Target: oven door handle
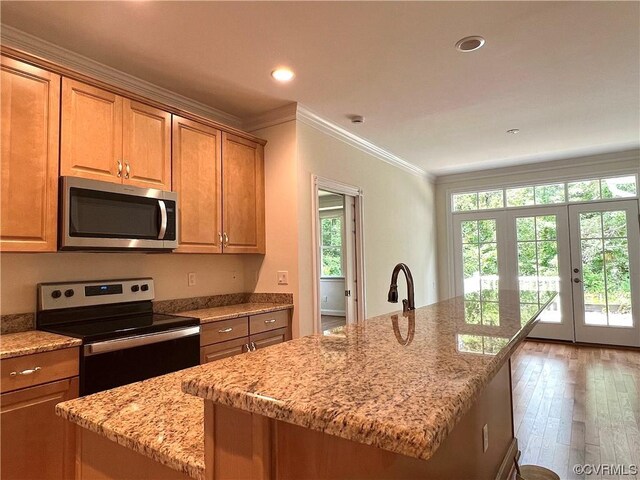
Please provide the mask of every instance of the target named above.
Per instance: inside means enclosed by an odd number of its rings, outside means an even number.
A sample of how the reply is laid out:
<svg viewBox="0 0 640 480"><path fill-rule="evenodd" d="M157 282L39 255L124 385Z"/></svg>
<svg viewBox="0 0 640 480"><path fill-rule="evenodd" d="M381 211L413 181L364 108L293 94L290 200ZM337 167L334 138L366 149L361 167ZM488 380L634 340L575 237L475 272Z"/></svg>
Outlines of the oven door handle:
<svg viewBox="0 0 640 480"><path fill-rule="evenodd" d="M161 222L158 238L159 240L163 240L165 236L167 227L168 219L166 205L163 200L158 200L159 208L160 208Z"/></svg>
<svg viewBox="0 0 640 480"><path fill-rule="evenodd" d="M84 346L84 356L90 356L100 354L157 343L186 337L200 334L200 326L194 326L187 328L176 329L164 332L148 334L99 342L88 344Z"/></svg>

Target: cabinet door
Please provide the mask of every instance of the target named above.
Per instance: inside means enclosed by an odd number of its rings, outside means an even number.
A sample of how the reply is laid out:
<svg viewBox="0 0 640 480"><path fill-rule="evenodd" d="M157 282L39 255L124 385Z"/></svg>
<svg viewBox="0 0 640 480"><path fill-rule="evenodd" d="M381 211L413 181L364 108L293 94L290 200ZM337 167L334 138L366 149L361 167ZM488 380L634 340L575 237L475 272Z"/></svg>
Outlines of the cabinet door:
<svg viewBox="0 0 640 480"><path fill-rule="evenodd" d="M0 475L3 480L24 479L50 479L73 478L75 447L73 426L55 414L54 407L58 403L78 397L78 379L74 378L59 381L0 395L0 433L2 446L0 468Z"/></svg>
<svg viewBox="0 0 640 480"><path fill-rule="evenodd" d="M91 179L121 183L122 167L122 98L110 92L69 79L65 77L62 82L62 120L60 174L64 176L76 176Z"/></svg>
<svg viewBox="0 0 640 480"><path fill-rule="evenodd" d="M249 336L237 339L210 345L200 348L200 363L202 364L218 360L247 352L247 346L249 342Z"/></svg>
<svg viewBox="0 0 640 480"><path fill-rule="evenodd" d="M152 188L164 190L171 190L171 114L159 109L124 98L123 103L123 161L124 165L123 182L129 184L145 188Z"/></svg>
<svg viewBox="0 0 640 480"><path fill-rule="evenodd" d="M223 180L223 231L226 236L224 247L224 253L265 253L265 208L263 147L257 143L223 132L222 164Z"/></svg>
<svg viewBox="0 0 640 480"><path fill-rule="evenodd" d="M178 192L179 206L178 222L179 226L178 239L180 244L176 252L187 253L222 253L221 238L222 225L221 194L221 131L174 115L173 120L173 172L172 179L173 191Z"/></svg>
<svg viewBox="0 0 640 480"><path fill-rule="evenodd" d="M57 213L60 76L21 62L1 56L1 189L0 250L5 251L57 251Z"/></svg>
<svg viewBox="0 0 640 480"><path fill-rule="evenodd" d="M263 348L285 342L289 339L288 334L288 328L283 328L255 335L250 335L250 340L254 345L257 349Z"/></svg>

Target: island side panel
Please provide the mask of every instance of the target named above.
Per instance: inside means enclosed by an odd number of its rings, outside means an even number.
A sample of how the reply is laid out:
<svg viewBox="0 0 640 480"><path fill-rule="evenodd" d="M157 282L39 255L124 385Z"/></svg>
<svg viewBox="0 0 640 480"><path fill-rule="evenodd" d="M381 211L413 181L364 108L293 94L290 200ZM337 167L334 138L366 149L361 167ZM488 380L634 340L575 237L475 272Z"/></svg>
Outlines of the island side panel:
<svg viewBox="0 0 640 480"><path fill-rule="evenodd" d="M76 425L76 465L75 480L119 480L124 479L151 480L194 480L187 475L163 465L128 448L122 446L100 435Z"/></svg>
<svg viewBox="0 0 640 480"><path fill-rule="evenodd" d="M513 435L510 361L507 361L483 391L470 411L466 413L432 458L424 461L284 422L271 420L263 416L207 402L205 421L206 437L211 439L205 445L207 479L218 480L233 478L274 479L397 479L412 478L435 479L468 478L493 480L506 478L510 475L517 450L517 443ZM486 424L489 429L488 450L484 452L482 427Z"/></svg>

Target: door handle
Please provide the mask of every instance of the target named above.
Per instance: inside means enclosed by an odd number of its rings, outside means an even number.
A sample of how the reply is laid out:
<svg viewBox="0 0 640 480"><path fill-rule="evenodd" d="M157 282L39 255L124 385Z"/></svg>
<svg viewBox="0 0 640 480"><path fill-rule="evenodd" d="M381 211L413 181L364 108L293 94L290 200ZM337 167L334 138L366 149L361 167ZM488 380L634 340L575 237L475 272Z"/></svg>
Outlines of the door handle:
<svg viewBox="0 0 640 480"><path fill-rule="evenodd" d="M221 232L218 232L219 245L222 246L223 244L223 236Z"/></svg>
<svg viewBox="0 0 640 480"><path fill-rule="evenodd" d="M122 163L119 159L117 162L117 176L119 179L122 175L122 169L123 171Z"/></svg>
<svg viewBox="0 0 640 480"><path fill-rule="evenodd" d="M163 200L158 200L159 207L161 216L161 223L159 232L158 237L159 240L163 240L165 236L167 228L168 219L166 205Z"/></svg>
<svg viewBox="0 0 640 480"><path fill-rule="evenodd" d="M130 167L129 163L125 163L125 179L129 179L130 177Z"/></svg>
<svg viewBox="0 0 640 480"><path fill-rule="evenodd" d="M224 232L223 235L223 247L227 247L229 243L229 238L226 232Z"/></svg>
<svg viewBox="0 0 640 480"><path fill-rule="evenodd" d="M579 278L575 278L574 277L573 282L577 284L580 283L581 283L581 280Z"/></svg>

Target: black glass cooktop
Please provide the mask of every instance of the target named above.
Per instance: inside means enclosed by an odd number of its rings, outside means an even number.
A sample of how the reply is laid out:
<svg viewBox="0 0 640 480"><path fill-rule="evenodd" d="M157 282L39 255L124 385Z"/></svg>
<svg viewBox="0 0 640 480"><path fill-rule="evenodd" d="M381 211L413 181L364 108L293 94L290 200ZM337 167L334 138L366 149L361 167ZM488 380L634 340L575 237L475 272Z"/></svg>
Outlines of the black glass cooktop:
<svg viewBox="0 0 640 480"><path fill-rule="evenodd" d="M173 329L199 325L200 321L196 318L153 313L135 315L79 321L65 324L41 325L38 329L82 339L84 344L99 341L160 332Z"/></svg>

